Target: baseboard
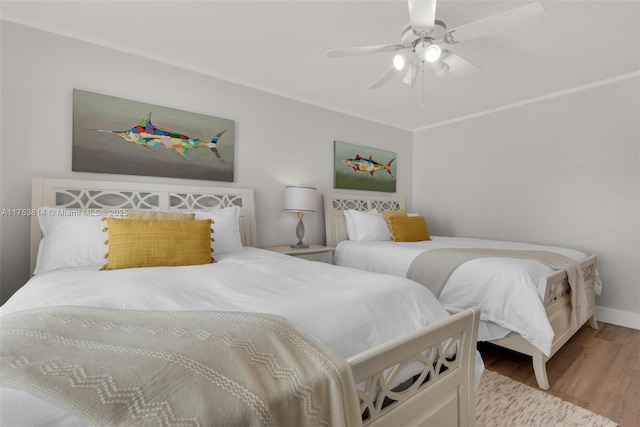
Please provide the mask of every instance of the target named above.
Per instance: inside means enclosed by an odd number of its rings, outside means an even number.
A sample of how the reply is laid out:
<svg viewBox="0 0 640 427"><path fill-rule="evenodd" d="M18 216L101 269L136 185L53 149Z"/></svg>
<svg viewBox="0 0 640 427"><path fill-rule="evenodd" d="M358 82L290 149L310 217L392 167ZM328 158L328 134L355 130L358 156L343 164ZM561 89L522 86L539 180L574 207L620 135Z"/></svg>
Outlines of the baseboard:
<svg viewBox="0 0 640 427"><path fill-rule="evenodd" d="M596 320L629 328L640 330L640 313L631 312L603 307L595 306Z"/></svg>

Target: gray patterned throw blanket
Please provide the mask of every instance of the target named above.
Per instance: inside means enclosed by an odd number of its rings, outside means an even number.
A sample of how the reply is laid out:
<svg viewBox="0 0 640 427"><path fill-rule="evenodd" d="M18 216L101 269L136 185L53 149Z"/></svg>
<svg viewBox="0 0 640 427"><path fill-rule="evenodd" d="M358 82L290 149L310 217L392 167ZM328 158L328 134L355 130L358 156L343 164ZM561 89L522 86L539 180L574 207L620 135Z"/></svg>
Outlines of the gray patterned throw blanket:
<svg viewBox="0 0 640 427"><path fill-rule="evenodd" d="M35 309L4 316L0 319L1 346L0 367L3 386L21 389L53 402L88 422L96 425L263 426L345 426L362 424L351 370L345 360L313 338L294 329L282 317L252 313L167 311L140 311L68 306Z"/></svg>
<svg viewBox="0 0 640 427"><path fill-rule="evenodd" d="M587 296L582 271L579 263L568 257L553 252L528 250L511 250L472 248L445 248L425 251L420 254L412 261L406 275L410 279L422 284L432 291L436 297L438 297L450 276L456 268L465 262L482 257L506 257L535 260L553 269L566 271L571 291L572 304L574 308L572 315L574 324L583 324L586 320L587 304Z"/></svg>

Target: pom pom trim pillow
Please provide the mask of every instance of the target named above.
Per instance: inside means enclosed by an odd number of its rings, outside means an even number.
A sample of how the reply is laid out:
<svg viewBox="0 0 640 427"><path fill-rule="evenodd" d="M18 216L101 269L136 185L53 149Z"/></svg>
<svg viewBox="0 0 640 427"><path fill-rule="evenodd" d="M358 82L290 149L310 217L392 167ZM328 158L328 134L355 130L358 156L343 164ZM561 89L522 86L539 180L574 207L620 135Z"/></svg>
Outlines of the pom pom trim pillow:
<svg viewBox="0 0 640 427"><path fill-rule="evenodd" d="M100 270L111 270L129 268L164 266L196 265L216 262L212 256L211 240L212 224L211 219L203 220L184 221L178 220L153 220L147 221L113 218L103 218L107 225L108 240L104 242L108 246L107 263Z"/></svg>
<svg viewBox="0 0 640 427"><path fill-rule="evenodd" d="M420 216L394 216L390 218L390 230L394 241L399 242L413 242L431 240L428 228L424 217Z"/></svg>

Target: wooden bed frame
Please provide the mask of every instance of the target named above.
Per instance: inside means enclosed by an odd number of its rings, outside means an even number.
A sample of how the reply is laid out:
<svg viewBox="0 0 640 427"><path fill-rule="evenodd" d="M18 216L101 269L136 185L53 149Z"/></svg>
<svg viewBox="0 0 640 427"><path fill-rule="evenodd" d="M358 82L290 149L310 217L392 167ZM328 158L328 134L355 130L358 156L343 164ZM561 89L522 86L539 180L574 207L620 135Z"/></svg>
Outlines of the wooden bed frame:
<svg viewBox="0 0 640 427"><path fill-rule="evenodd" d="M546 277L546 289L543 303L554 333L551 351L548 357L515 332L511 332L505 338L489 341L500 346L531 356L535 375L539 388L546 390L550 387L546 370L546 363L575 333L583 324L572 326L571 321L572 310L570 290L565 270L559 270ZM335 247L339 242L348 239L344 211L348 209L363 211L368 211L375 208L379 211L406 209L404 199L400 196L369 195L340 193L325 193L323 196L327 246ZM586 288L588 302L587 319L592 328L597 329L597 322L595 316L595 303L594 280L597 260L597 256L590 256L580 261Z"/></svg>
<svg viewBox="0 0 640 427"><path fill-rule="evenodd" d="M474 379L479 310L474 308L395 340L359 354L348 360L358 387L358 394L364 425L378 426L387 425L427 425L472 426L475 422L475 402ZM37 218L38 208L58 206L70 209L96 210L97 214L112 209L142 209L175 211L204 209L208 210L218 207L240 206L240 237L244 246L257 246L253 190L233 187L194 186L55 179L35 177L32 184L31 264L32 272L35 265L41 234ZM396 376L405 365L417 361L425 368L412 385L402 391L392 388ZM451 347L456 349L454 358L448 357Z"/></svg>

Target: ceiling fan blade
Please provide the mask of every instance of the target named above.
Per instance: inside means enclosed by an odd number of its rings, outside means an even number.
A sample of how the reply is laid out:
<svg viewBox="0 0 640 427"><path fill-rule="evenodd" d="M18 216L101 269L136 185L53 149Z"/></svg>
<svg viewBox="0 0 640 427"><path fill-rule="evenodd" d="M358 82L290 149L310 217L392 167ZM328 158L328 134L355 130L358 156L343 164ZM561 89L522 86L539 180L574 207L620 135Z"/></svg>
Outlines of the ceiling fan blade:
<svg viewBox="0 0 640 427"><path fill-rule="evenodd" d="M407 48L405 45L399 44L389 44L387 45L376 45L356 47L347 48L335 49L328 50L325 54L329 58L353 55L375 53L381 52L396 51Z"/></svg>
<svg viewBox="0 0 640 427"><path fill-rule="evenodd" d="M465 77L477 74L481 70L479 67L460 56L450 51L446 51L446 52L442 57L441 61L448 66L448 73L456 76Z"/></svg>
<svg viewBox="0 0 640 427"><path fill-rule="evenodd" d="M450 30L446 32L443 41L449 44L454 44L459 42L483 37L499 31L507 29L545 11L543 5L539 2L534 2L522 7L466 24Z"/></svg>
<svg viewBox="0 0 640 427"><path fill-rule="evenodd" d="M370 85L368 89L374 89L378 88L382 86L397 74L398 70L394 67L390 69L371 85Z"/></svg>
<svg viewBox="0 0 640 427"><path fill-rule="evenodd" d="M418 33L430 33L434 27L436 8L436 0L408 0L409 13L411 25L413 30Z"/></svg>

